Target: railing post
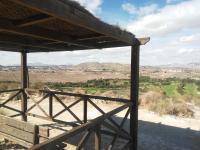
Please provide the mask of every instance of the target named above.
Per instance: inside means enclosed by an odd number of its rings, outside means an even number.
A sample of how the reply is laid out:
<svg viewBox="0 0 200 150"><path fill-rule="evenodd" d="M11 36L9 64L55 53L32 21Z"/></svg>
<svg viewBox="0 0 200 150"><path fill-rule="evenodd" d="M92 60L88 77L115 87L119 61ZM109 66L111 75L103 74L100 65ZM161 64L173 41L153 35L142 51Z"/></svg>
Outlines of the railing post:
<svg viewBox="0 0 200 150"><path fill-rule="evenodd" d="M22 95L21 107L22 115L22 119L23 121L27 121L26 110L27 112L27 96L25 92L25 88L26 89L28 85L27 74L28 74L27 71L27 53L26 51L22 51L21 54L21 79Z"/></svg>
<svg viewBox="0 0 200 150"><path fill-rule="evenodd" d="M83 112L84 110L83 116L83 120L85 124L87 121L87 103L88 97L84 97L83 100Z"/></svg>
<svg viewBox="0 0 200 150"><path fill-rule="evenodd" d="M34 137L33 141L34 139L33 143L34 145L39 144L39 128L36 124L35 126L34 131Z"/></svg>
<svg viewBox="0 0 200 150"><path fill-rule="evenodd" d="M97 125L95 129L95 150L101 150L101 135L100 131L101 125Z"/></svg>
<svg viewBox="0 0 200 150"><path fill-rule="evenodd" d="M51 118L52 120L53 118L53 95L50 91L49 96L49 115Z"/></svg>
<svg viewBox="0 0 200 150"><path fill-rule="evenodd" d="M138 110L138 102L139 84L139 45L137 46L132 46L131 55L131 90L130 97L131 95L132 106L130 108L130 135L132 138L132 143L130 147L130 150L137 150L138 144Z"/></svg>

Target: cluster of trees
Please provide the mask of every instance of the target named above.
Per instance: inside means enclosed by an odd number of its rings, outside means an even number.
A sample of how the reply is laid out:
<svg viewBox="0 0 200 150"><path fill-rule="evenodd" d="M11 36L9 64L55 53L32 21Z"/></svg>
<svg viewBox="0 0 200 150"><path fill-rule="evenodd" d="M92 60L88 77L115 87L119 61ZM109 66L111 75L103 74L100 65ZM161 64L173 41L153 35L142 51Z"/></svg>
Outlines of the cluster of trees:
<svg viewBox="0 0 200 150"><path fill-rule="evenodd" d="M32 88L40 89L46 85L54 89L61 89L70 87L71 88L81 87L82 88L91 88L89 87L98 88L123 88L129 88L130 86L130 80L126 79L96 79L92 80L88 80L87 82L80 82L74 83L70 82L66 83L31 83L30 86ZM181 94L183 94L185 92L185 88L191 89L192 88L195 86L196 86L198 91L200 91L200 80L188 79L171 78L163 79L159 79L151 78L148 76L140 76L140 87L141 89L145 88L146 89L145 87L156 86L162 87L176 83L178 84L177 89L177 91ZM3 90L17 88L21 85L20 84L19 82L7 81L0 81L0 89Z"/></svg>
<svg viewBox="0 0 200 150"><path fill-rule="evenodd" d="M72 82L64 83L48 83L47 85L52 88L56 88L58 89L66 87L80 87L85 88L89 87L102 88L124 88L129 86L130 85L130 81L128 80L109 79L95 79L93 80L88 80L87 82L83 82L71 83Z"/></svg>

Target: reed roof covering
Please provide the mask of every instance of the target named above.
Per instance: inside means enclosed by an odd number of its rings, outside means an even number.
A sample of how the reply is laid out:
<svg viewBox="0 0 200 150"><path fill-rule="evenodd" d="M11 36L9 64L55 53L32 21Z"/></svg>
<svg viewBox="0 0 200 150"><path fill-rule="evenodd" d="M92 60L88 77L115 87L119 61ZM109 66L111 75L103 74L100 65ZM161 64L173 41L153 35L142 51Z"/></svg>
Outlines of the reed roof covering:
<svg viewBox="0 0 200 150"><path fill-rule="evenodd" d="M138 39L131 33L121 29L119 27L110 25L104 22L97 18L84 8L77 3L69 0L0 0L0 50L9 51L19 52L25 50L28 52L40 52L63 51L83 50L90 49L98 49L114 47L118 47L144 44L149 40L148 38Z"/></svg>

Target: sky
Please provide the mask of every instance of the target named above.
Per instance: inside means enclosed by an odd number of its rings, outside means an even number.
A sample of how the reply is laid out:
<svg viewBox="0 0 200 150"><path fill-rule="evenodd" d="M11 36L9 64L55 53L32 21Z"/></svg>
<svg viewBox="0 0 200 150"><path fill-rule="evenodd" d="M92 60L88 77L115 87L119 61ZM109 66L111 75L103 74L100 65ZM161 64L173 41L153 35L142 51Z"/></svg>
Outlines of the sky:
<svg viewBox="0 0 200 150"><path fill-rule="evenodd" d="M182 64L193 63L195 62L200 63L200 0L75 0L77 1L97 17L104 21L118 26L131 32L138 37L151 37L151 41L140 49L140 65L151 65ZM78 51L70 52L44 53L40 53L28 54L28 63L38 63L59 65L72 64L77 64L85 62L109 62L130 64L130 47L124 47L122 48L114 48L99 50ZM20 55L16 53L2 52L0 50L0 65L12 65L20 63Z"/></svg>

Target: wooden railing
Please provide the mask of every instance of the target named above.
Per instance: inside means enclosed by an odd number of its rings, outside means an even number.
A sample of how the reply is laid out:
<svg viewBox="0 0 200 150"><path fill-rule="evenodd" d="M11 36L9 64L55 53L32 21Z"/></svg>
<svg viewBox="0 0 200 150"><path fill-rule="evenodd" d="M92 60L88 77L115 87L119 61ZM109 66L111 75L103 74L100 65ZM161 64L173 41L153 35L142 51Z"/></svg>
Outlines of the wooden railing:
<svg viewBox="0 0 200 150"><path fill-rule="evenodd" d="M76 149L80 150L84 147L90 136L93 131L95 134L95 150L100 150L101 148L101 134L106 134L112 136L113 136L112 142L110 143L108 148L109 150L113 149L113 147L118 137L125 139L127 142L122 148L122 150L127 149L132 140L129 134L124 130L123 131L123 126L130 112L129 108L124 118L120 125L117 128L114 124L110 124L112 123L107 121L110 120L112 116L128 108L133 104L131 103L127 103L123 105L99 117L79 126L74 128L68 132L66 132L53 138L35 146L30 149L37 150L41 150L54 149L55 147L53 146L58 145L59 145L59 143L63 142L72 137L82 132L84 132L84 134L81 140L80 140ZM102 127L106 128L108 130L101 130Z"/></svg>
<svg viewBox="0 0 200 150"><path fill-rule="evenodd" d="M101 135L107 135L112 137L112 141L107 148L108 150L112 150L118 138L121 138L127 141L122 149L127 149L132 142L132 140L129 132L124 129L123 127L130 113L130 108L132 107L132 103L127 99L113 98L98 96L79 94L73 93L61 92L49 90L40 90L38 91L30 89L25 89L24 91L29 99L27 102L32 102L30 107L30 103L29 104L25 114L29 116L35 117L59 123L70 125L75 128L71 130L46 141L34 146L30 149L54 149L56 145L67 140L67 139L80 133L84 133L83 137L82 137L77 146L78 150L82 149L84 147L92 133L96 134L95 135L95 150L101 150ZM100 100L116 102L120 102L121 106L109 112L106 112L99 107L95 101L96 100ZM95 119L88 119L88 104L92 105L97 111L101 113L101 115ZM81 118L74 113L71 109L80 102L83 102L83 115ZM57 117L67 111L77 122L72 122L64 120L57 119ZM121 123L119 123L112 117L125 109L128 109ZM62 100L61 96L67 96L74 97L79 98L73 102L69 106ZM63 106L63 109L58 112L54 113L54 109L53 109L55 101ZM44 95L39 100L32 96L34 92L39 92ZM44 109L41 104L46 98L49 103L48 110ZM34 114L36 113L31 113L31 109L38 108L45 115ZM13 98L22 92L20 88L19 90L10 90L5 92L17 92L13 97ZM9 98L7 101L3 102L0 106L5 108L12 109L6 105L10 100ZM22 113L21 111L18 112Z"/></svg>
<svg viewBox="0 0 200 150"><path fill-rule="evenodd" d="M11 90L6 90L0 91L0 94L7 93L11 93L11 95L8 99L3 101L4 102L0 102L0 108L4 108L18 113L18 114L10 116L12 117L16 117L22 115L23 112L21 110L11 107L7 105L5 104L7 104L13 100L15 98L20 95L20 97L23 91L22 89L13 89ZM12 93L15 92L14 94Z"/></svg>

